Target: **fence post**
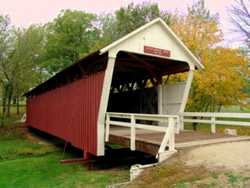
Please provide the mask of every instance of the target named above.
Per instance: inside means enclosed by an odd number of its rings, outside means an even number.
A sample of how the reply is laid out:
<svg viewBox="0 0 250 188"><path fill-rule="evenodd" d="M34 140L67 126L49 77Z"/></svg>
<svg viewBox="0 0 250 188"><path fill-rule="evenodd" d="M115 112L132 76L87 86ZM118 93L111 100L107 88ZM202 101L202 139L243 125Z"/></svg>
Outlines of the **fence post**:
<svg viewBox="0 0 250 188"><path fill-rule="evenodd" d="M108 113L106 115L106 124L105 137L105 142L108 142L109 140L110 125L110 117Z"/></svg>
<svg viewBox="0 0 250 188"><path fill-rule="evenodd" d="M216 133L216 119L214 113L213 116L211 118L211 133L214 134Z"/></svg>
<svg viewBox="0 0 250 188"><path fill-rule="evenodd" d="M184 131L184 116L183 115L179 115L179 121L180 131Z"/></svg>
<svg viewBox="0 0 250 188"><path fill-rule="evenodd" d="M174 127L176 122L173 117L170 117L169 120L169 151L174 151L175 149L175 132Z"/></svg>
<svg viewBox="0 0 250 188"><path fill-rule="evenodd" d="M136 148L136 139L135 136L136 138L135 127L136 122L135 119L135 115L132 114L131 117L131 137L130 144L130 148L133 152Z"/></svg>

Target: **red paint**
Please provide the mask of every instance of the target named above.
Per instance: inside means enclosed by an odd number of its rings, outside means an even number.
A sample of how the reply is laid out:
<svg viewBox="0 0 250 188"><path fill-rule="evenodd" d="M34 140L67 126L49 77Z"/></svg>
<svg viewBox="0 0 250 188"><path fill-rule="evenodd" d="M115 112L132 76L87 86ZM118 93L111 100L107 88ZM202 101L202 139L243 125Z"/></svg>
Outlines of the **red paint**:
<svg viewBox="0 0 250 188"><path fill-rule="evenodd" d="M149 46L144 46L144 51L145 53L157 55L162 56L169 57L171 56L171 52L168 50L157 48Z"/></svg>
<svg viewBox="0 0 250 188"><path fill-rule="evenodd" d="M97 153L97 121L104 77L104 71L102 71L76 81L58 88L48 91L37 96L29 97L27 101L27 124L30 126L46 132L58 137L70 143L76 147L94 155Z"/></svg>

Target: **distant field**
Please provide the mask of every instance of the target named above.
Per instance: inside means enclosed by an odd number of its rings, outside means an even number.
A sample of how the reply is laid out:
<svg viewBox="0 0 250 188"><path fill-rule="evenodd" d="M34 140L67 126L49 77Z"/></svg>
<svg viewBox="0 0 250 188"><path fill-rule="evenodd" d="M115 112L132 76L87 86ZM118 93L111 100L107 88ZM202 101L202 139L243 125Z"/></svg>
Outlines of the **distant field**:
<svg viewBox="0 0 250 188"><path fill-rule="evenodd" d="M17 121L19 121L22 117L23 115L26 111L26 105L22 104L24 105L20 105L19 110L19 116L17 113L16 106L14 105L11 106L10 111L10 117L6 117L4 120L4 125L6 126L11 125ZM2 120L2 106L0 106L0 117Z"/></svg>
<svg viewBox="0 0 250 188"><path fill-rule="evenodd" d="M240 108L242 107L238 106L234 105L236 106L223 107L221 111L224 112L239 112L246 113L250 113L250 109L248 108L249 109L245 108Z"/></svg>
<svg viewBox="0 0 250 188"><path fill-rule="evenodd" d="M236 129L239 136L240 135L246 135L250 136L250 127L235 126L223 125L216 125L216 132L221 133L225 134L224 133L224 130L227 128L232 129ZM199 131L206 132L211 132L211 125L209 124L199 124L195 127L198 128L195 130ZM193 125L190 123L185 123L184 127L186 131L187 130L193 130Z"/></svg>
<svg viewBox="0 0 250 188"><path fill-rule="evenodd" d="M12 116L15 116L17 111L16 106L14 105L12 105L10 109L10 112ZM21 114L25 113L26 109L26 105L20 105L19 110L20 110L20 114ZM2 116L2 106L0 106L0 116Z"/></svg>

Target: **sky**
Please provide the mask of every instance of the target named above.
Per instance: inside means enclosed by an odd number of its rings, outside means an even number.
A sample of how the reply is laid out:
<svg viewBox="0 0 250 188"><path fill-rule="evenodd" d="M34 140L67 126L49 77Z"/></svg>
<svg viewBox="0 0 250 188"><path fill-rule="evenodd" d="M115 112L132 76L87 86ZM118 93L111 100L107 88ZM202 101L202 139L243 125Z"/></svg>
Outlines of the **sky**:
<svg viewBox="0 0 250 188"><path fill-rule="evenodd" d="M145 2L145 0L4 0L0 0L0 15L9 15L13 24L19 27L26 27L33 24L45 23L52 20L56 17L60 10L65 9L71 9L82 10L96 13L113 12L121 6L125 6L132 2L136 3L134 4ZM232 31L232 25L230 21L229 9L231 4L233 4L234 0L205 0L206 7L213 13L219 13L220 21L221 25L220 26L225 36L225 45L232 47L235 37ZM192 4L196 0L146 0L148 2L158 3L161 10L173 11L177 10L181 12L186 12L187 6Z"/></svg>

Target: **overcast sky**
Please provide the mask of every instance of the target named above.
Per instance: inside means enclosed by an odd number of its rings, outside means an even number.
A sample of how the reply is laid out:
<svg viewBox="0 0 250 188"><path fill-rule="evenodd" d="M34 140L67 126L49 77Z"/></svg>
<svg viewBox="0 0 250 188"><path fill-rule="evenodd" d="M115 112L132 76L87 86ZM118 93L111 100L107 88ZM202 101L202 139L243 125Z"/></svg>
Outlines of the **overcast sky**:
<svg viewBox="0 0 250 188"><path fill-rule="evenodd" d="M74 9L97 13L108 12L112 12L122 6L124 6L132 2L137 3L141 3L146 0L0 0L0 14L5 14L9 15L13 24L17 26L26 27L34 23L45 23L53 19L58 14L61 9ZM232 41L235 41L234 35L232 33L232 24L230 23L230 19L228 10L230 6L235 0L205 0L206 5L209 10L213 13L219 13L220 18L221 28L225 35L226 43L230 45ZM158 3L161 10L175 11L176 10L183 12L186 10L187 6L192 4L195 1L191 0L153 0L149 1Z"/></svg>

